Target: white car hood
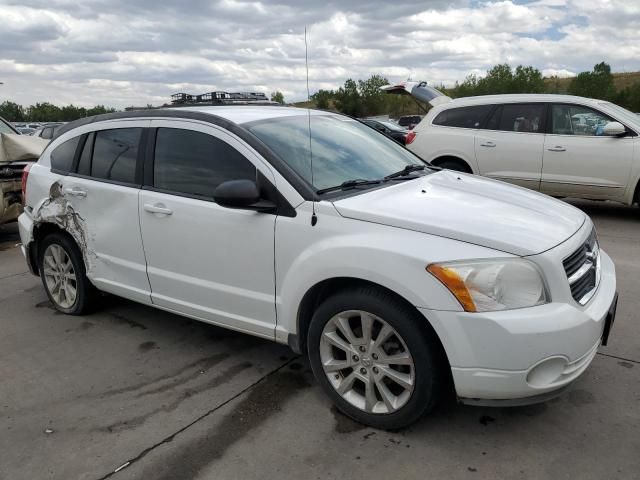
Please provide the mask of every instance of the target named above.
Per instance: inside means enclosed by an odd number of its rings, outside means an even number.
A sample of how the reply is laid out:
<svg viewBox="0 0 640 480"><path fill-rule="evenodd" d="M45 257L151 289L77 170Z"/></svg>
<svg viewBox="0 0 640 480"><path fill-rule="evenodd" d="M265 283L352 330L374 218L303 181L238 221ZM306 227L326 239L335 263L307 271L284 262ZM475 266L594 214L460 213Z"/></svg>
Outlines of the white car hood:
<svg viewBox="0 0 640 480"><path fill-rule="evenodd" d="M407 180L392 186L371 191L334 202L336 209L344 217L423 232L488 247L521 256L541 253L563 242L581 228L587 217L584 213L568 204L536 192L497 181L451 171L444 170L412 180Z"/></svg>

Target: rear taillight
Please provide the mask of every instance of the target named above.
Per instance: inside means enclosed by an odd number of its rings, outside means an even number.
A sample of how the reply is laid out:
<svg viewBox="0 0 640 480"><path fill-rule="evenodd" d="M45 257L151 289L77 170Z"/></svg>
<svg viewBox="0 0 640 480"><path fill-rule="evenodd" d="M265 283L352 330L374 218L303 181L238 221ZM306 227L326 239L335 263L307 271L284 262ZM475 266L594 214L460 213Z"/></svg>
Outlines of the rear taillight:
<svg viewBox="0 0 640 480"><path fill-rule="evenodd" d="M410 130L412 131L409 131L406 137L405 142L407 145L412 143L415 139L416 135L416 133L414 130Z"/></svg>
<svg viewBox="0 0 640 480"><path fill-rule="evenodd" d="M24 168L22 172L21 186L22 194L22 201L23 205L25 204L26 200L26 190L28 177L31 166L31 164L27 164Z"/></svg>

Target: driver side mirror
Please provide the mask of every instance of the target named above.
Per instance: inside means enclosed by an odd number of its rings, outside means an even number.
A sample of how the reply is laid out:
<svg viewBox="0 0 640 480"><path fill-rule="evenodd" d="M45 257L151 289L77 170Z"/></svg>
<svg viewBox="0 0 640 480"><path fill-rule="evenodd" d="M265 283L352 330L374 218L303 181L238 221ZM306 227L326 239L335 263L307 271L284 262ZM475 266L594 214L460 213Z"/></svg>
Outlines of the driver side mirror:
<svg viewBox="0 0 640 480"><path fill-rule="evenodd" d="M215 203L228 208L243 209L264 212L268 212L275 211L277 207L276 204L268 200L261 199L260 192L255 182L250 180L243 179L241 180L232 180L221 183L214 191L213 195Z"/></svg>
<svg viewBox="0 0 640 480"><path fill-rule="evenodd" d="M607 136L623 136L626 132L626 128L621 123L617 122L608 122L603 128L603 134Z"/></svg>

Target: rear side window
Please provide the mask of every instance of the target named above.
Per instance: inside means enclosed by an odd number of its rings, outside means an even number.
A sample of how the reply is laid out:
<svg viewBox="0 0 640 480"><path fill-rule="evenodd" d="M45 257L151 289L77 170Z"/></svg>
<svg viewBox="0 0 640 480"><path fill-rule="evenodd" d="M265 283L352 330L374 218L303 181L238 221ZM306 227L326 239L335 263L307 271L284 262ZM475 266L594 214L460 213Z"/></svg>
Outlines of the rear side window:
<svg viewBox="0 0 640 480"><path fill-rule="evenodd" d="M227 180L247 179L256 181L257 171L255 166L234 148L225 142L208 134L187 130L167 128L158 128L155 147L154 174L154 187L174 192L211 198L216 187Z"/></svg>
<svg viewBox="0 0 640 480"><path fill-rule="evenodd" d="M64 142L51 151L50 158L52 169L58 170L64 172L69 172L72 167L75 154L81 137L78 136Z"/></svg>
<svg viewBox="0 0 640 480"><path fill-rule="evenodd" d="M433 122L434 125L475 129L480 128L484 120L491 110L493 106L491 105L480 105L476 106L454 108L446 110L437 115Z"/></svg>
<svg viewBox="0 0 640 480"><path fill-rule="evenodd" d="M498 107L492 115L487 124L487 129L514 132L537 133L542 132L542 122L545 110L545 105L541 103L536 104L505 104Z"/></svg>
<svg viewBox="0 0 640 480"><path fill-rule="evenodd" d="M142 128L120 128L122 129L102 130L98 131L88 136L78 166L78 172L95 178L131 184L135 183L135 177L138 152Z"/></svg>

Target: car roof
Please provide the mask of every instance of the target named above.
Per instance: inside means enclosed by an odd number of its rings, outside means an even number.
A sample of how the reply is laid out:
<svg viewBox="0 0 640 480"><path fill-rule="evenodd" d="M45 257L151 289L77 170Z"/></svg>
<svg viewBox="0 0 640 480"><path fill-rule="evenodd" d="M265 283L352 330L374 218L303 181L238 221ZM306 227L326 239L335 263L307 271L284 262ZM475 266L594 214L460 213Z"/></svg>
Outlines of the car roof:
<svg viewBox="0 0 640 480"><path fill-rule="evenodd" d="M325 115L336 116L337 114L325 111L292 107L264 106L238 106L229 105L227 106L199 106L175 107L168 109L158 109L160 110L187 111L215 115L237 124L241 124L256 121L269 119L303 115L307 115L308 111L312 115Z"/></svg>
<svg viewBox="0 0 640 480"><path fill-rule="evenodd" d="M603 100L599 100L576 96L555 94L501 94L497 95L489 95L466 97L457 98L447 103L442 105L441 109L445 109L455 107L466 105L498 103L531 102L545 102L576 103L596 105L604 102Z"/></svg>

